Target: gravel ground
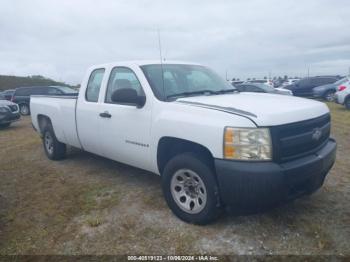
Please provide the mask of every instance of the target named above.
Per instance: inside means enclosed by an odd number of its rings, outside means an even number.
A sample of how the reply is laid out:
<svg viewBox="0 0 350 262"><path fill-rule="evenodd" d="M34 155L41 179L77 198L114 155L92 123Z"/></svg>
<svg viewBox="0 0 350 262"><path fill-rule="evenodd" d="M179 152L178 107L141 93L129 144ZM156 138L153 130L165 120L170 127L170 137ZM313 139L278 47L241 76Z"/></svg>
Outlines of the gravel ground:
<svg viewBox="0 0 350 262"><path fill-rule="evenodd" d="M323 187L314 194L261 214L246 216L237 216L225 214L215 224L204 226L197 226L184 223L172 215L162 196L159 177L150 173L95 156L75 149L70 149L67 160L59 162L51 162L45 157L40 139L30 126L30 118L25 117L11 127L0 131L0 254L186 254L210 253L215 254L289 254L325 254L350 255L350 112L335 104L330 104L333 125L332 134L338 141L337 161Z"/></svg>

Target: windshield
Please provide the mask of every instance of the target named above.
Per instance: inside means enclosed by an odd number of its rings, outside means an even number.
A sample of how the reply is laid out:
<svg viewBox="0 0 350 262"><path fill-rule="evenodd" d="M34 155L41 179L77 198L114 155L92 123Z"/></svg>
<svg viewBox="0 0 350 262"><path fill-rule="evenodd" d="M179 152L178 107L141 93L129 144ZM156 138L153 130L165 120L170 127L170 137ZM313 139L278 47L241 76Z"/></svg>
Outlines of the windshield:
<svg viewBox="0 0 350 262"><path fill-rule="evenodd" d="M213 94L214 92L218 92L226 90L229 91L235 88L211 70L203 66L197 65L173 64L156 64L154 65L145 65L141 67L153 91L157 98L164 101L171 97L177 97L195 95L202 95L206 93Z"/></svg>

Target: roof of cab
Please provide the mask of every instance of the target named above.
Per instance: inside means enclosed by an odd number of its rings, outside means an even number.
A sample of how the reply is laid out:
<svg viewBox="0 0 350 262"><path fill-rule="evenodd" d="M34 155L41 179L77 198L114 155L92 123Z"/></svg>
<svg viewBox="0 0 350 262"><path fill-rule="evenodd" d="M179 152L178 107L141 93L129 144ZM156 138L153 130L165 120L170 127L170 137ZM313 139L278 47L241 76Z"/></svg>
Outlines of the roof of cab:
<svg viewBox="0 0 350 262"><path fill-rule="evenodd" d="M94 65L90 68L114 67L112 66L129 66L134 65L141 66L146 65L161 64L160 60L132 60L130 61L122 61L106 63L104 64ZM165 60L167 61L162 61L162 64L184 64L195 65L199 65L201 64L197 63L185 61Z"/></svg>

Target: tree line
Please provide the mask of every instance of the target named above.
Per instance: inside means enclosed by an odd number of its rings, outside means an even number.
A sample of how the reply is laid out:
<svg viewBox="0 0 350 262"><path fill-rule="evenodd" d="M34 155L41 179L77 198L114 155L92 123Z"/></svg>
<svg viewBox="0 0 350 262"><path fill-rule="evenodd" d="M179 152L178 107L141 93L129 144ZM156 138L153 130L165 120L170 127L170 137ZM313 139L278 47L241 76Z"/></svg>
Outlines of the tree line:
<svg viewBox="0 0 350 262"><path fill-rule="evenodd" d="M0 75L0 91L3 91L9 89L14 89L19 87L36 86L62 86L75 87L77 86L73 86L66 84L66 83L53 80L40 75L35 75L24 77L5 75Z"/></svg>

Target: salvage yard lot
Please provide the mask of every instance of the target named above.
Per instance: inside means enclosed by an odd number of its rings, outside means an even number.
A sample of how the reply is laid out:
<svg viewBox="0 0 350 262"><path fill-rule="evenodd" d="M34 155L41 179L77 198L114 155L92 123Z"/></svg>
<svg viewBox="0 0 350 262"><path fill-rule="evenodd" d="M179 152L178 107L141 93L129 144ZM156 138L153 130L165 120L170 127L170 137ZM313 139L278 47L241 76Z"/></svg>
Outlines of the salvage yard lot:
<svg viewBox="0 0 350 262"><path fill-rule="evenodd" d="M222 254L339 254L350 255L350 112L335 104L328 104L332 112L332 135L337 139L338 145L337 160L323 187L313 195L301 199L261 214L246 216L237 216L225 214L216 223L206 226L197 226L184 223L175 217L167 207L162 195L159 177L150 173L108 160L71 148L66 160L58 162L49 161L44 154L40 139L31 127L30 118L26 117L8 129L0 130L0 254L170 254L197 254L201 253Z"/></svg>

